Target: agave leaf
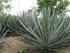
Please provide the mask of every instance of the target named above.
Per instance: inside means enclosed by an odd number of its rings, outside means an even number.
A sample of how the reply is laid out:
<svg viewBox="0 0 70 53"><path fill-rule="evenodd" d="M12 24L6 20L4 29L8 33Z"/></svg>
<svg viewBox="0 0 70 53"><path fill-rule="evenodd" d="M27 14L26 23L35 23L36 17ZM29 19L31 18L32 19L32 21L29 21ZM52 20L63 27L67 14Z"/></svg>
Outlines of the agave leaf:
<svg viewBox="0 0 70 53"><path fill-rule="evenodd" d="M2 26L0 22L0 31L1 33Z"/></svg>

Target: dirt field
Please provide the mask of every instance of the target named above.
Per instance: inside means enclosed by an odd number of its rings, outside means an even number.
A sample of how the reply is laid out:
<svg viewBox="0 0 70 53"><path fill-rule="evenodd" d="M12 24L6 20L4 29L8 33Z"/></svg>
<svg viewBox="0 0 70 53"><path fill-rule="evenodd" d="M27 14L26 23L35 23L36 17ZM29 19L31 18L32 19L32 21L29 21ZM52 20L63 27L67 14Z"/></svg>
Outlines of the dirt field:
<svg viewBox="0 0 70 53"><path fill-rule="evenodd" d="M5 43L4 42L4 47L1 49L3 49L2 53L18 53L18 51L22 49L24 47L30 48L33 47L32 45L28 44L23 41L20 41L21 37L19 36L15 36L17 37L8 37ZM64 50L66 51L62 53L69 53L70 53L70 47L69 47ZM33 53L34 52L35 53L34 50L32 52L31 49L29 53ZM61 53L63 52L59 52Z"/></svg>
<svg viewBox="0 0 70 53"><path fill-rule="evenodd" d="M4 44L3 52L1 53L17 53L21 48L26 47L28 46L26 45L30 45L27 47L33 47L31 45L27 44L23 41L20 41L20 38L22 38L18 36L16 37L8 37L6 42Z"/></svg>

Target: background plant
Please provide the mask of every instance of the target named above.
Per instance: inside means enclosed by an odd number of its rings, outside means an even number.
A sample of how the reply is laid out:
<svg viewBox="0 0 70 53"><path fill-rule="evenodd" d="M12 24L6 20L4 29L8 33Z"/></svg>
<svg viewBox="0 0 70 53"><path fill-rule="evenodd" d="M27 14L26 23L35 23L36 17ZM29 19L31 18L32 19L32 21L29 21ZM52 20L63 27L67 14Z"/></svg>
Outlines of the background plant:
<svg viewBox="0 0 70 53"><path fill-rule="evenodd" d="M40 12L43 8L48 7L55 8L56 9L56 13L57 11L59 15L60 14L64 12L64 11L68 11L67 7L70 3L69 0L37 0L38 8L38 9Z"/></svg>

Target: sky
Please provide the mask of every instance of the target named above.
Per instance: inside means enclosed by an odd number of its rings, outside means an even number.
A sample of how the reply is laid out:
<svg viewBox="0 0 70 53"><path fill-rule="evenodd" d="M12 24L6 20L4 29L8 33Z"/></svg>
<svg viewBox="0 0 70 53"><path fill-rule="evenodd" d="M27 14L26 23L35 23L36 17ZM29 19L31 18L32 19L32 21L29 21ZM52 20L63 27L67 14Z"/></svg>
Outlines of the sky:
<svg viewBox="0 0 70 53"><path fill-rule="evenodd" d="M7 4L10 4L12 8L11 9L9 13L16 15L17 14L20 12L24 11L22 10L27 11L29 9L30 9L37 6L37 0L13 0Z"/></svg>

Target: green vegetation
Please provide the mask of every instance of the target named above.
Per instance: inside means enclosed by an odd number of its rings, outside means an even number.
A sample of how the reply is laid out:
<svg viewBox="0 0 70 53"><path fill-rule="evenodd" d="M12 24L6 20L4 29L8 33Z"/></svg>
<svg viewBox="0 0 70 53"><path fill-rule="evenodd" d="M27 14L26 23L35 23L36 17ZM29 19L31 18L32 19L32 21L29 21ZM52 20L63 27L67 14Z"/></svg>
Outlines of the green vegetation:
<svg viewBox="0 0 70 53"><path fill-rule="evenodd" d="M26 39L25 41L33 45L39 47L37 48L42 48L48 52L48 53L52 53L50 52L54 53L59 52L57 50L61 48L64 48L65 46L70 44L70 18L63 15L59 16L58 17L54 8L53 11L50 10L52 9L48 7L49 8L45 8L42 12L42 14L40 18L36 18L38 17L36 13L26 13L28 14L25 13L21 16L20 17L16 17L13 19L11 19L13 20L9 22L9 27L18 34L22 36ZM51 11L52 13L52 14L51 16ZM22 34L26 33L25 34L25 35Z"/></svg>
<svg viewBox="0 0 70 53"><path fill-rule="evenodd" d="M0 43L2 43L4 39L4 37L8 34L6 33L10 30L8 29L7 28L8 16L6 13L4 13L3 9L6 7L3 5L4 4L2 3L6 1L0 1ZM1 41L1 39L2 39L2 40Z"/></svg>
<svg viewBox="0 0 70 53"><path fill-rule="evenodd" d="M27 49L24 49L24 47L21 53L28 53Z"/></svg>
<svg viewBox="0 0 70 53"><path fill-rule="evenodd" d="M1 0L0 3L0 43L2 43L5 38L4 38L7 34L9 30L7 27L9 15L5 14L7 13L4 13L3 9L6 7L3 5L3 2L7 2L3 0L4 1ZM1 39L2 39L2 40L1 41Z"/></svg>
<svg viewBox="0 0 70 53"><path fill-rule="evenodd" d="M38 2L38 9L40 12L43 8L48 7L55 8L56 9L56 13L57 11L59 15L60 14L65 11L67 6L70 4L69 0L37 0Z"/></svg>
<svg viewBox="0 0 70 53"><path fill-rule="evenodd" d="M18 16L16 16L8 15L3 12L4 13L0 13L0 41L1 41L0 43L4 42L1 40L5 39L6 35L8 35L9 32L12 32L9 34L14 34L14 33L23 37L24 39L25 37L25 41L32 45L38 47L36 48L40 48L44 50L43 51L42 53L55 53L59 52L59 49L64 49L65 46L70 46L69 43L70 45L70 17L68 17L62 14L63 15L59 16L58 13L60 14L61 12L65 10L66 6L68 6L69 2L66 0L63 1L63 0L60 1L61 0L58 0L54 2L54 0L51 1L51 0L44 0L44 2L46 1L47 3L47 4L45 3L41 5L40 8L43 8L41 11L41 17L38 18L38 14L35 12L30 12L30 11L26 13L25 11L22 15ZM1 2L0 7L0 11L2 10L4 6L3 6ZM20 53L27 53L27 50L23 49L23 52ZM59 2L61 2L57 5L55 5ZM56 8L53 7L56 6ZM43 7L41 6L43 5ZM46 6L48 7L45 7ZM24 34L26 35L23 35Z"/></svg>

